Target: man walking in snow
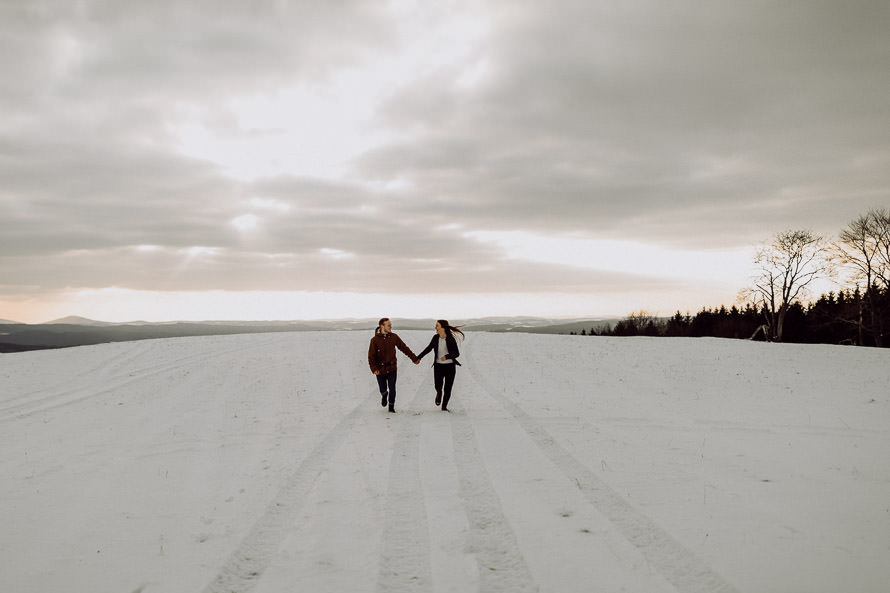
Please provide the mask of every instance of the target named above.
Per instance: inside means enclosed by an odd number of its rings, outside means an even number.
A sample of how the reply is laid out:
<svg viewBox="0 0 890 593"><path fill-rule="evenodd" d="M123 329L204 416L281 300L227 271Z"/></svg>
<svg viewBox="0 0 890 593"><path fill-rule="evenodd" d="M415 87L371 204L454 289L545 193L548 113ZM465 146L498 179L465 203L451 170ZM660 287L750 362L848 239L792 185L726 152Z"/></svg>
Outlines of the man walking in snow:
<svg viewBox="0 0 890 593"><path fill-rule="evenodd" d="M381 395L381 406L389 405L389 412L395 412L394 405L396 394L397 367L396 348L400 350L417 365L420 361L398 335L392 332L392 324L389 318L381 318L374 335L370 342L368 354L369 365L372 372L376 377Z"/></svg>

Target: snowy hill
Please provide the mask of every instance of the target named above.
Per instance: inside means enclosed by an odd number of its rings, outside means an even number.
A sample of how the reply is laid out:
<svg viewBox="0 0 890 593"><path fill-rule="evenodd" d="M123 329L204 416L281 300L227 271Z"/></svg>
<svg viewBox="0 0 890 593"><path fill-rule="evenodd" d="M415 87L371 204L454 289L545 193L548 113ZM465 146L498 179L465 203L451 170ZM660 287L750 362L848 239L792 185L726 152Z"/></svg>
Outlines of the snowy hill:
<svg viewBox="0 0 890 593"><path fill-rule="evenodd" d="M890 351L832 346L784 345L711 339L588 338L526 334L470 333L464 344L450 414L435 410L429 356L417 367L400 355L397 414L384 411L365 360L369 332L303 332L177 338L0 355L0 546L2 591L178 592L387 591L579 592L583 591L788 593L885 592L890 548ZM415 352L425 345L431 331L398 331Z"/></svg>

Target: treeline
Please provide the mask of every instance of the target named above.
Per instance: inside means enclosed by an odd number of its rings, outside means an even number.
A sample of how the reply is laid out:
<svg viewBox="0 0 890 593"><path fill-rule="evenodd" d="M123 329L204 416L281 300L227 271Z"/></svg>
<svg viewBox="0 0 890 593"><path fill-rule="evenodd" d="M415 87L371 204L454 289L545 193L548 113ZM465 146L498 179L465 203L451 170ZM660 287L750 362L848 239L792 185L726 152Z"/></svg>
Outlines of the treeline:
<svg viewBox="0 0 890 593"><path fill-rule="evenodd" d="M769 312L747 303L743 308L736 307L705 308L693 315L677 312L670 318L656 317L643 312L632 314L615 324L583 330L580 335L679 337L716 337L767 341L769 337L764 321ZM798 302L792 303L785 317L784 341L798 343L819 343L876 346L874 335L863 330L861 319L870 317L869 305L859 290L831 292L806 306ZM883 311L890 309L890 296L886 290L880 290L879 297L884 303ZM890 327L890 318L884 318L885 327Z"/></svg>
<svg viewBox="0 0 890 593"><path fill-rule="evenodd" d="M881 347L890 345L887 335L890 330L890 212L884 209L873 209L843 227L836 240L828 240L806 229L782 231L758 250L754 262L759 269L750 286L740 292L743 308L722 306L715 310L704 308L694 316L677 313L672 318L657 318L643 312L633 314L611 327L591 328L591 335L632 336L707 336L792 342L848 344ZM807 302L809 286L819 278L843 279L839 292L824 294L817 300Z"/></svg>

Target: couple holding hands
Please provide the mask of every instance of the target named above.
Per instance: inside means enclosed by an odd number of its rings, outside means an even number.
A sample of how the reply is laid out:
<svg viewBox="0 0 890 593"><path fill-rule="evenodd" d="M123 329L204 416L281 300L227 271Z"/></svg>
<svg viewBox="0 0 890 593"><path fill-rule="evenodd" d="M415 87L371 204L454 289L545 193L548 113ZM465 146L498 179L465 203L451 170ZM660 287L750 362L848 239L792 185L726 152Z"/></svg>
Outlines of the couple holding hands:
<svg viewBox="0 0 890 593"><path fill-rule="evenodd" d="M457 359L460 355L455 334L459 334L462 340L465 336L459 327L452 326L445 320L438 320L435 325L436 334L432 338L429 344L419 355L415 355L407 345L392 330L392 324L389 318L381 318L369 345L368 358L370 369L377 379L381 396L381 406L389 406L389 412L395 412L394 405L396 394L397 365L396 348L400 350L416 364L429 352L434 352L434 382L436 393L435 403L444 411L448 411L448 405L455 376L456 366L461 366Z"/></svg>

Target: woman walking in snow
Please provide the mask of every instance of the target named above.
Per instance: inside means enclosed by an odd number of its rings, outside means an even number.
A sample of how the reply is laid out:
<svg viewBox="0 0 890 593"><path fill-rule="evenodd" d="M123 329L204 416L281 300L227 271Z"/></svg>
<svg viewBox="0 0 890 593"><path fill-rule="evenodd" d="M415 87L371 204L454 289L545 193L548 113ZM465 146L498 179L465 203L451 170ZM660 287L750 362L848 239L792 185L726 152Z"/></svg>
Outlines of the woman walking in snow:
<svg viewBox="0 0 890 593"><path fill-rule="evenodd" d="M418 365L420 360L404 343L399 336L391 331L392 324L389 318L381 318L370 342L368 354L369 365L372 372L376 377L381 395L381 406L389 405L389 412L395 412L394 405L396 393L397 366L396 347Z"/></svg>
<svg viewBox="0 0 890 593"><path fill-rule="evenodd" d="M418 360L428 353L433 350L435 358L433 366L434 370L434 383L436 391L435 405L441 405L442 411L448 411L448 405L456 372L456 366L461 366L457 359L460 354L454 334L459 334L462 341L465 337L464 333L457 327L450 325L447 320L438 320L435 325L436 333L432 338L429 344L418 356Z"/></svg>

